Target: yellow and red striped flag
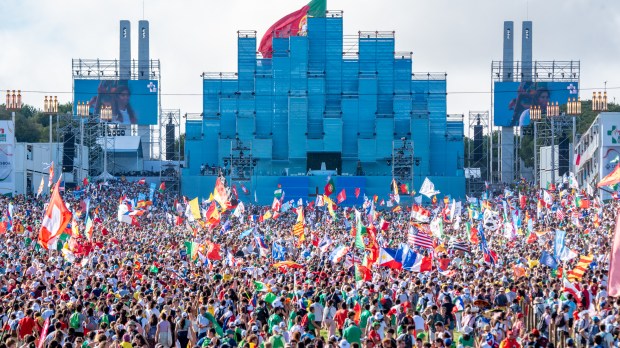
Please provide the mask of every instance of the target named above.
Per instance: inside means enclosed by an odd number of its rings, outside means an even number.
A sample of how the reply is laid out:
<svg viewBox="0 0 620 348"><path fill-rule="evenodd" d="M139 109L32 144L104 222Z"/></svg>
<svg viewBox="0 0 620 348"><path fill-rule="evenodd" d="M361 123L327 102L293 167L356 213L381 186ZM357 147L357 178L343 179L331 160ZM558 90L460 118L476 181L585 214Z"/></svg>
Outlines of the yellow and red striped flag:
<svg viewBox="0 0 620 348"><path fill-rule="evenodd" d="M593 260L593 254L586 256L581 256L577 264L574 269L569 272L568 271L567 278L571 281L576 281L574 280L580 281L587 270L590 264Z"/></svg>
<svg viewBox="0 0 620 348"><path fill-rule="evenodd" d="M293 227L293 235L297 237L301 241L305 241L304 226L303 222L297 222Z"/></svg>

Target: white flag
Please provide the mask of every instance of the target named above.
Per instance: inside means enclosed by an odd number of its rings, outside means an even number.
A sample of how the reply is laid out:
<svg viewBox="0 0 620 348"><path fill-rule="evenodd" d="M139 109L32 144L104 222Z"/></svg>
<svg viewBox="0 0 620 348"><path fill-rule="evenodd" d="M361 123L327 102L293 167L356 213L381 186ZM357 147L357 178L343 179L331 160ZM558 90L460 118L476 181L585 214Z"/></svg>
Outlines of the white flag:
<svg viewBox="0 0 620 348"><path fill-rule="evenodd" d="M571 172L569 175L569 186L574 189L578 190L579 189L579 185L574 173Z"/></svg>
<svg viewBox="0 0 620 348"><path fill-rule="evenodd" d="M416 197L415 196L414 200L416 204L422 204L422 197L421 195Z"/></svg>
<svg viewBox="0 0 620 348"><path fill-rule="evenodd" d="M45 178L41 177L41 182L38 189L37 193L37 197L39 197L41 194L44 188L44 179Z"/></svg>
<svg viewBox="0 0 620 348"><path fill-rule="evenodd" d="M454 198L453 200L450 208L449 215L449 219L452 223L455 214L456 208L456 202Z"/></svg>
<svg viewBox="0 0 620 348"><path fill-rule="evenodd" d="M427 178L426 177L419 191L420 194L424 195L429 198L440 193L440 191L436 191L433 183Z"/></svg>

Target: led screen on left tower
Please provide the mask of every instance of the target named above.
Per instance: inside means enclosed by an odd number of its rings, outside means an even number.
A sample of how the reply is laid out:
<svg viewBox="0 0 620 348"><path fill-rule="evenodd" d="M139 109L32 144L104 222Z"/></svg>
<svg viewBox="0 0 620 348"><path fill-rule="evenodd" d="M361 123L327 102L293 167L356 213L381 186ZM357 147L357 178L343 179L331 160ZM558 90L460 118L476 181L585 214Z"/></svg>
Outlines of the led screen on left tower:
<svg viewBox="0 0 620 348"><path fill-rule="evenodd" d="M112 116L111 123L126 124L149 125L154 125L158 123L158 80L106 80L76 79L74 82L74 114L77 114L77 107L79 103L86 103L89 107L89 113L92 115L101 115L101 108L110 108Z"/></svg>

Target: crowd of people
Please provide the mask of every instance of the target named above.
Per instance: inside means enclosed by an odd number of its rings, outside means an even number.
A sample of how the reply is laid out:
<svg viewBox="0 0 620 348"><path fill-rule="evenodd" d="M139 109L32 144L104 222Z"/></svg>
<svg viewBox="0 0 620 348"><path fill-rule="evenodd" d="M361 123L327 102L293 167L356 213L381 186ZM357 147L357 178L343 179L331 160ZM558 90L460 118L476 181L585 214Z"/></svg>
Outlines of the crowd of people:
<svg viewBox="0 0 620 348"><path fill-rule="evenodd" d="M221 194L211 201L198 202L198 216L190 199L128 181L109 181L61 193L73 217L56 244L47 249L37 242L49 195L0 197L2 210L0 264L0 347L130 348L134 347L305 348L422 348L498 348L567 346L609 348L620 343L620 302L607 296L610 243L614 232L617 201L604 202L567 183L548 190L538 189L524 182L460 202L445 198L413 209L411 203L398 205L393 194L390 209L371 196L360 206L337 206L322 196L313 201L288 201L278 194L271 207L241 203L229 190L226 204L215 203ZM414 267L402 254L415 259Z"/></svg>

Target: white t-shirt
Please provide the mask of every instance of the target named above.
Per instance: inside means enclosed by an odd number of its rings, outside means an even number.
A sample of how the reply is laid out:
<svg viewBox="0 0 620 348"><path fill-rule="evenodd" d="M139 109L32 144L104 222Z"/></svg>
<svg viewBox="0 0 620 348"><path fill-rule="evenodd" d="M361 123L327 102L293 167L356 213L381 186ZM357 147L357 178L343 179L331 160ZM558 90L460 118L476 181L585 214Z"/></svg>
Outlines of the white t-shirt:
<svg viewBox="0 0 620 348"><path fill-rule="evenodd" d="M425 322L423 318L419 315L415 315L414 317L413 315L413 319L416 330L416 332L424 331L425 326Z"/></svg>
<svg viewBox="0 0 620 348"><path fill-rule="evenodd" d="M310 307L313 311L315 317L315 321L322 321L323 317L324 308L323 305L317 302L313 302Z"/></svg>
<svg viewBox="0 0 620 348"><path fill-rule="evenodd" d="M209 321L204 315L200 314L199 316L198 314L198 321L199 325L198 332L200 334L206 332L208 328L209 322ZM203 326L205 327L200 327Z"/></svg>

